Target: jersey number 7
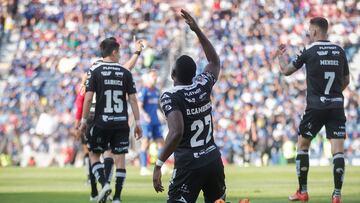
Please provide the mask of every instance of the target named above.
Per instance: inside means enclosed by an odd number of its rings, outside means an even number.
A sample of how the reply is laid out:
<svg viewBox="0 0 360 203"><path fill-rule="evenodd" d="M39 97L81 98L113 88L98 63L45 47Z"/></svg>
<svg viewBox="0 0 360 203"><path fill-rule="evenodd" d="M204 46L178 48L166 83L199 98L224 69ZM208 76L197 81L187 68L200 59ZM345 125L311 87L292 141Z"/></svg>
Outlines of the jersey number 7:
<svg viewBox="0 0 360 203"><path fill-rule="evenodd" d="M324 94L327 95L329 95L330 90L335 78L335 72L325 72L324 74L324 78L327 79L328 79L328 80L325 90Z"/></svg>

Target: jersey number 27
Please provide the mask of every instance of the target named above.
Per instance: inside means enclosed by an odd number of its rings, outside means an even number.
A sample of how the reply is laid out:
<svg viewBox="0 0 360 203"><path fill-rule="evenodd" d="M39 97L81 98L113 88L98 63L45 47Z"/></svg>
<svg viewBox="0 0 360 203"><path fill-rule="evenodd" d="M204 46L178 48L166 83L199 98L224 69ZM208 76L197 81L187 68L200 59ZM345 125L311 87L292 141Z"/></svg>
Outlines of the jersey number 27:
<svg viewBox="0 0 360 203"><path fill-rule="evenodd" d="M196 131L194 135L192 137L190 141L191 148L192 147L197 147L202 146L209 142L211 138L212 128L211 119L211 115L209 114L204 118L204 122L202 119L196 120L192 123L191 127L191 131ZM209 125L208 133L206 138L204 139L198 139L204 130L204 126L207 126L205 125Z"/></svg>

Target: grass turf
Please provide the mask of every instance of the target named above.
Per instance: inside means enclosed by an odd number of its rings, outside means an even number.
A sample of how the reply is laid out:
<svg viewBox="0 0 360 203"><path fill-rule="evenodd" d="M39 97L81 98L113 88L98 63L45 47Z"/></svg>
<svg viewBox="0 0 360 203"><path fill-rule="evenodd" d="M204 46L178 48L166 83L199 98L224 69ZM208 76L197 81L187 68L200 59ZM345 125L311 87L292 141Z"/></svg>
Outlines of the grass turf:
<svg viewBox="0 0 360 203"><path fill-rule="evenodd" d="M67 168L0 168L0 203L62 203L66 202L77 203L84 203L89 202L89 186L85 184L85 169ZM297 186L297 179L294 165L286 166L255 168L256 167L243 168L232 166L226 166L227 200L233 203L237 203L240 198L246 198L250 199L252 203L277 203L288 202L287 197L289 194L294 193ZM128 167L127 172L127 177L122 195L123 202L140 203L154 203L166 201L166 193L155 193L152 186L152 177L143 177L139 176L139 169L134 167ZM330 197L333 188L332 167L310 167L308 188L310 192L310 202L319 203L331 202ZM347 167L343 189L343 201L346 203L360 203L360 167ZM170 175L163 176L163 184L167 189ZM202 194L200 194L197 202L203 202Z"/></svg>

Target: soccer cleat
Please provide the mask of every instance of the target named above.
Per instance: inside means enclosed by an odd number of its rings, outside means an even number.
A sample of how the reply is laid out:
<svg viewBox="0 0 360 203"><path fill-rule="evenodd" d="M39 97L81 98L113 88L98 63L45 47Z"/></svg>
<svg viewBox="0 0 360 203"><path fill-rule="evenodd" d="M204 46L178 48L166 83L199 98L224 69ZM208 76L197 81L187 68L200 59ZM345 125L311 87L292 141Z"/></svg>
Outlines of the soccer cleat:
<svg viewBox="0 0 360 203"><path fill-rule="evenodd" d="M292 201L296 201L307 202L309 199L308 193L307 192L303 193L300 192L300 190L296 190L298 191L294 194L295 195L289 196L289 200Z"/></svg>
<svg viewBox="0 0 360 203"><path fill-rule="evenodd" d="M332 199L332 203L342 203L341 196L333 196Z"/></svg>
<svg viewBox="0 0 360 203"><path fill-rule="evenodd" d="M149 170L145 167L141 167L140 172L140 176L148 176L152 175L151 171Z"/></svg>
<svg viewBox="0 0 360 203"><path fill-rule="evenodd" d="M90 197L90 202L96 202L98 200L98 196L93 196L95 197L91 196Z"/></svg>
<svg viewBox="0 0 360 203"><path fill-rule="evenodd" d="M114 200L113 199L112 203L120 203L122 202L118 199Z"/></svg>
<svg viewBox="0 0 360 203"><path fill-rule="evenodd" d="M98 203L105 203L107 199L107 198L111 193L112 189L111 191L111 187L110 184L106 183L100 192L98 196Z"/></svg>

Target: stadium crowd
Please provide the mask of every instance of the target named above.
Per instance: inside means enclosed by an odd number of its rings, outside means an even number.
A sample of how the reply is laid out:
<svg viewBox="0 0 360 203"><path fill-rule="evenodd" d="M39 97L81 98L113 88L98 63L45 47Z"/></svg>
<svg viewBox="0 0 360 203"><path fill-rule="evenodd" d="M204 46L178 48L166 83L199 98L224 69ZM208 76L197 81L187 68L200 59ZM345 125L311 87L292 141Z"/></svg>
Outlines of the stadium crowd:
<svg viewBox="0 0 360 203"><path fill-rule="evenodd" d="M156 0L138 1L77 1L65 0L63 1L30 1L20 13L21 17L19 23L21 35L18 51L13 61L5 89L0 100L0 165L14 164L43 166L72 164L78 148L72 135L74 130L74 103L81 76L89 67L98 53L98 42L105 37L114 36L121 42L121 62L125 62L132 52L131 46L134 36L148 40L147 48L143 51L139 66L133 73L140 89L142 73L148 68L162 69L167 67L156 67L155 61L165 61L175 34L184 28L175 16L175 11L169 5ZM360 31L359 20L360 4L353 1L329 1L325 4L310 0L268 1L252 1L214 0L212 4L193 3L191 8L220 54L223 70L213 94L213 114L216 143L221 147L224 160L231 163L241 164L280 164L294 161L297 128L305 106L305 75L303 70L294 76L286 78L279 73L276 62L272 58L273 52L280 43L289 45L289 52L292 57L308 43L305 30L309 18L320 13L330 20L331 30L328 39L345 47L349 58L351 58L360 42ZM345 91L347 123L346 155L350 164L353 158L360 158L360 107L360 82L358 76L353 76L350 87ZM327 164L330 157L329 143L319 135L315 140L318 144L312 146L311 155L314 164ZM186 51L194 55L201 71L206 61L202 52L196 45ZM186 43L196 43L188 33Z"/></svg>

